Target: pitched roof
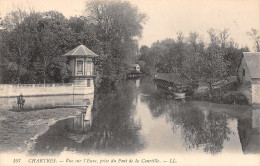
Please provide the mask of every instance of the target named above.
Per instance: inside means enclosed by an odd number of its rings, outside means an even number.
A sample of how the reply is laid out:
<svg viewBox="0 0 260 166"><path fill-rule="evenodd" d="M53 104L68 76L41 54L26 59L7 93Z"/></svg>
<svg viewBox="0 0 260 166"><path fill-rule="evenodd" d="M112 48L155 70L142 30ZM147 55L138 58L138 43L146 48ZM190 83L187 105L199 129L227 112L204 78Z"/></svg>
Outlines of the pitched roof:
<svg viewBox="0 0 260 166"><path fill-rule="evenodd" d="M177 74L160 73L159 73L158 72L155 76L155 79L166 80L164 81L172 82L176 84L188 84L189 82L190 81L186 78Z"/></svg>
<svg viewBox="0 0 260 166"><path fill-rule="evenodd" d="M93 52L85 46L83 45L81 45L77 47L70 51L64 55L62 56L84 56L93 57L97 57L98 55Z"/></svg>
<svg viewBox="0 0 260 166"><path fill-rule="evenodd" d="M251 78L260 78L260 52L254 52L256 53L248 52L243 52L244 57L251 76Z"/></svg>
<svg viewBox="0 0 260 166"><path fill-rule="evenodd" d="M132 64L129 66L134 67L139 66L139 64Z"/></svg>

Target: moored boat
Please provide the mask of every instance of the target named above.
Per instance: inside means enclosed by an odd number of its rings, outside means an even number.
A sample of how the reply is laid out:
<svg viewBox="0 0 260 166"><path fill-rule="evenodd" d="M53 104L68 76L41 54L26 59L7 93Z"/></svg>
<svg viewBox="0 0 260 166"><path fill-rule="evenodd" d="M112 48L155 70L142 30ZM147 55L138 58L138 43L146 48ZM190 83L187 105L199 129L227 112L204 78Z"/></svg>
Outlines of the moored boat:
<svg viewBox="0 0 260 166"><path fill-rule="evenodd" d="M181 93L175 92L173 93L176 100L177 99L181 99L185 98L185 93Z"/></svg>

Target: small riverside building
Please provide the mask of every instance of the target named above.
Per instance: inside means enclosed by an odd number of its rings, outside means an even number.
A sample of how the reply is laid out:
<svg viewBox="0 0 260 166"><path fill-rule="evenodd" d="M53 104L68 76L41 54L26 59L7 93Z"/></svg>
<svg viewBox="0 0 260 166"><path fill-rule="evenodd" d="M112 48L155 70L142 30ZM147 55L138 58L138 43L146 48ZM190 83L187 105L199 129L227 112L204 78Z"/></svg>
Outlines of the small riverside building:
<svg viewBox="0 0 260 166"><path fill-rule="evenodd" d="M260 104L260 52L243 52L243 56L240 63L237 71L238 75L238 80L241 86L240 87L241 92L247 97L248 97L250 101L254 104Z"/></svg>
<svg viewBox="0 0 260 166"><path fill-rule="evenodd" d="M140 72L140 68L139 64L134 64L132 65L131 66L132 70L136 72Z"/></svg>
<svg viewBox="0 0 260 166"><path fill-rule="evenodd" d="M141 78L139 77L144 76L144 73L141 73L140 66L139 64L132 64L130 67L130 71L129 72L126 76L127 79L132 79Z"/></svg>
<svg viewBox="0 0 260 166"><path fill-rule="evenodd" d="M64 56L68 57L69 64L71 72L71 81L74 85L74 94L85 94L94 93L94 79L96 76L93 63L93 58L97 57L98 55L93 52L85 46L84 45L80 45L62 56Z"/></svg>

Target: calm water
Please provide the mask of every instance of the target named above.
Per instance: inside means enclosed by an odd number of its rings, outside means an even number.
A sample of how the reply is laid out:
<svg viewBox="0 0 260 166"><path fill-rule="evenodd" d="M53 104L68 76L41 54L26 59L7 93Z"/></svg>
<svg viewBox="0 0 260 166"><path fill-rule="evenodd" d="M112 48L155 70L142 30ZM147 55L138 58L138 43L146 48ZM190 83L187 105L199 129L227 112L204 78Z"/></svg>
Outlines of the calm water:
<svg viewBox="0 0 260 166"><path fill-rule="evenodd" d="M88 154L98 153L105 154L142 154L154 152L159 153L163 152L168 153L207 153L216 155L228 153L260 153L260 144L259 125L260 109L243 106L239 106L212 104L204 102L168 99L159 93L150 78L143 78L140 80L132 80L122 83L118 92L99 94L95 94L95 97L92 111L88 110L77 117L64 120L58 122L54 125L44 134L38 137L34 147L30 152L32 154L59 154L65 151Z"/></svg>

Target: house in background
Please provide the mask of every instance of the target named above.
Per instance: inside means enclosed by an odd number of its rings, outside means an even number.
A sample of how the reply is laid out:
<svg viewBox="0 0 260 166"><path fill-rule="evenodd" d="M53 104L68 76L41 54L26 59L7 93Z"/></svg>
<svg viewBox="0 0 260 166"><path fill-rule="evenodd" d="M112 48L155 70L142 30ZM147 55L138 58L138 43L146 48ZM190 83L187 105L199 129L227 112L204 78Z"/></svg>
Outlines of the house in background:
<svg viewBox="0 0 260 166"><path fill-rule="evenodd" d="M251 102L255 104L260 104L260 52L254 52L256 53L250 52L245 52L244 51L243 56L237 70L238 74L238 80L241 85L240 88L240 90L250 101Z"/></svg>
<svg viewBox="0 0 260 166"><path fill-rule="evenodd" d="M145 74L141 73L140 66L139 64L133 64L130 66L130 70L128 74L127 72L126 79L134 79L139 78Z"/></svg>
<svg viewBox="0 0 260 166"><path fill-rule="evenodd" d="M140 65L138 64L135 64L131 65L131 67L132 71L136 72L140 72Z"/></svg>
<svg viewBox="0 0 260 166"><path fill-rule="evenodd" d="M85 46L84 45L80 45L62 56L67 56L69 60L69 64L71 72L71 81L74 85L74 94L85 94L94 93L94 79L96 76L94 71L93 58L99 56L93 52Z"/></svg>

